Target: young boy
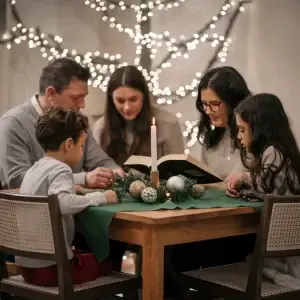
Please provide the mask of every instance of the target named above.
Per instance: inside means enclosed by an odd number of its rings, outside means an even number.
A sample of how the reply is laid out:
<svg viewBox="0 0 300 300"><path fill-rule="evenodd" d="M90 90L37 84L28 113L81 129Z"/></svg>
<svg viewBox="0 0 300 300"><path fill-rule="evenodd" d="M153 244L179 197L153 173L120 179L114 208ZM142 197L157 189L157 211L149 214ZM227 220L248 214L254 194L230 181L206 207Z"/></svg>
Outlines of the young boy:
<svg viewBox="0 0 300 300"><path fill-rule="evenodd" d="M72 278L74 284L91 281L102 275L106 275L110 270L110 265L108 261L98 263L95 258L91 253L80 253L72 250L72 243L75 232L73 215L80 212L90 206L95 206L109 204L119 202L114 191L96 192L84 195L76 195L76 191L74 177L71 168L77 164L82 158L88 127L88 118L79 112L57 108L53 108L39 117L36 130L36 138L44 150L45 156L34 164L26 173L19 191L25 194L46 196L55 194L57 195L62 215L65 238L68 257L72 265ZM54 261L40 260L21 257L16 257L16 264L20 266L21 272L25 280L30 283L47 286L57 286L58 282L57 273L57 267Z"/></svg>

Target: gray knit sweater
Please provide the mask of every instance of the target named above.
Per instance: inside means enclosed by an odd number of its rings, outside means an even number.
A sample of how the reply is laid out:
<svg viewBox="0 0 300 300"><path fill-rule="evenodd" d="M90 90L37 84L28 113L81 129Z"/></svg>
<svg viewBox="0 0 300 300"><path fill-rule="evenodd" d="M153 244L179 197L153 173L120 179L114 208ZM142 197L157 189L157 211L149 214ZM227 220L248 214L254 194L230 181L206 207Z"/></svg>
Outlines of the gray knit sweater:
<svg viewBox="0 0 300 300"><path fill-rule="evenodd" d="M8 188L20 188L25 173L33 164L44 156L43 150L37 141L35 135L35 127L39 115L31 100L8 111L0 120L0 139L1 143L0 152L0 179L3 187ZM98 167L107 167L113 169L118 168L118 165L110 158L106 154L95 142L90 131L89 132L85 147L84 156L80 162L73 170L76 184L84 184L86 172ZM37 98L37 95L32 96Z"/></svg>

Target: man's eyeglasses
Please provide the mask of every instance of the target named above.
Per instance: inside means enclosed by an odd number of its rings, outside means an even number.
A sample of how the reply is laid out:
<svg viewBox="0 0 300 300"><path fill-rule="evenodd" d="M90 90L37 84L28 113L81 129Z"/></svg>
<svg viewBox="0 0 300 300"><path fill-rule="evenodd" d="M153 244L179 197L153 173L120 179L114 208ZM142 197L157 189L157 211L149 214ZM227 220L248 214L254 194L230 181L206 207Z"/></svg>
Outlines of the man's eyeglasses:
<svg viewBox="0 0 300 300"><path fill-rule="evenodd" d="M207 111L208 107L209 107L212 112L216 112L219 111L220 107L222 103L223 102L213 101L208 102L202 101L200 101L200 109L204 111Z"/></svg>

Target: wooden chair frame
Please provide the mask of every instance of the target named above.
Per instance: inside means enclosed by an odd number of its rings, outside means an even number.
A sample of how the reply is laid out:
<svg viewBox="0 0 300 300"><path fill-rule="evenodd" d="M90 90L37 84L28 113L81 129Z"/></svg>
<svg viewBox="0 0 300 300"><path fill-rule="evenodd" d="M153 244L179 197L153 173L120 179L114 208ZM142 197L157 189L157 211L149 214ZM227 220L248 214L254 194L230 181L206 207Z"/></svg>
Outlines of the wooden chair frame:
<svg viewBox="0 0 300 300"><path fill-rule="evenodd" d="M108 296L120 293L127 296L127 299L137 299L138 290L141 286L141 279L137 276L130 276L127 280L84 290L75 292L72 282L71 269L71 265L68 259L65 242L61 214L58 200L56 195L47 197L35 196L0 192L0 200L9 200L13 202L44 203L48 205L52 229L55 254L40 253L34 252L24 251L7 247L0 242L0 291L3 298L10 294L30 299L52 299L62 299L66 300L83 299L86 297L89 299L95 299L104 296ZM52 260L57 263L58 281L58 295L50 295L50 294L14 286L3 282L2 279L7 278L8 276L4 257L4 253L8 253L24 257L48 260Z"/></svg>
<svg viewBox="0 0 300 300"><path fill-rule="evenodd" d="M260 226L256 240L255 248L250 267L247 283L246 291L241 291L204 280L193 277L183 274L176 275L177 279L181 281L186 287L196 289L202 297L207 297L207 299L214 299L219 298L230 299L234 299L257 300L261 299L284 300L288 299L293 300L300 299L300 290L291 291L262 298L261 293L263 276L264 258L273 257L300 256L300 249L291 250L269 251L267 249L267 245L273 208L274 204L299 203L300 201L300 196L284 196L262 195L257 195L257 197L264 201L264 205L260 220Z"/></svg>

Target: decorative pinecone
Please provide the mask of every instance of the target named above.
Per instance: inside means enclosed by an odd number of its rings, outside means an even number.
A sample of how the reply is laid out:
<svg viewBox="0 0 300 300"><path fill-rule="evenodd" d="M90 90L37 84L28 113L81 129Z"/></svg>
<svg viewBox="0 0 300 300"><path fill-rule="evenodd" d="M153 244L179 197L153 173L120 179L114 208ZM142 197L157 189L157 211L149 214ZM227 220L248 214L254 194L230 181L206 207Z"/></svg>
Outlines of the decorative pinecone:
<svg viewBox="0 0 300 300"><path fill-rule="evenodd" d="M167 190L170 192L183 191L185 186L185 180L180 176L173 176L169 178L166 183Z"/></svg>
<svg viewBox="0 0 300 300"><path fill-rule="evenodd" d="M200 198L204 196L205 192L205 187L199 184L196 184L192 186L191 195L194 198Z"/></svg>
<svg viewBox="0 0 300 300"><path fill-rule="evenodd" d="M141 198L144 202L149 203L154 203L157 199L157 193L155 189L151 187L148 187L144 189L141 194Z"/></svg>
<svg viewBox="0 0 300 300"><path fill-rule="evenodd" d="M143 182L139 180L136 180L132 182L129 187L129 192L132 197L138 199L141 197L142 191L146 188L146 184Z"/></svg>
<svg viewBox="0 0 300 300"><path fill-rule="evenodd" d="M165 186L166 185L161 185L157 188L156 192L157 190L157 200L166 200L167 196L167 190Z"/></svg>

